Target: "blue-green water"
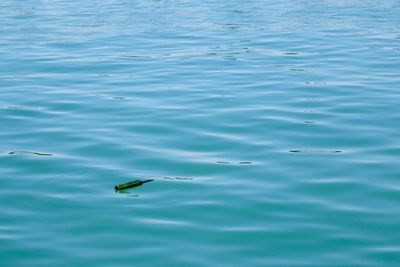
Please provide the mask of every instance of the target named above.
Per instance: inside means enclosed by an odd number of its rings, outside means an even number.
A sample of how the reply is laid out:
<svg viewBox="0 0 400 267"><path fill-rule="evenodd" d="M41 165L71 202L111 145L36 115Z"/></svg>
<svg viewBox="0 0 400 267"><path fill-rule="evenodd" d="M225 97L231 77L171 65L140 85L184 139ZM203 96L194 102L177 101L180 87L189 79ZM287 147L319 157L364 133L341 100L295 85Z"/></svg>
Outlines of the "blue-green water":
<svg viewBox="0 0 400 267"><path fill-rule="evenodd" d="M400 266L400 2L395 0L251 1L114 1L28 1L4 0L0 5L0 266ZM153 182L123 193L113 192L114 185L138 178L153 178Z"/></svg>

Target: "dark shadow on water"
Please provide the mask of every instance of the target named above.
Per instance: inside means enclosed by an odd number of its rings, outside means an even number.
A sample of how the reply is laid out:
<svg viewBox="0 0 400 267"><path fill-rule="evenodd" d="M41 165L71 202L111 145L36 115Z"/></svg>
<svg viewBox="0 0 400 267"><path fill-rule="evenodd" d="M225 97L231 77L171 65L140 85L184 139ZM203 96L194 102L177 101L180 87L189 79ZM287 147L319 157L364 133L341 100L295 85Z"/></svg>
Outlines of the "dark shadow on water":
<svg viewBox="0 0 400 267"><path fill-rule="evenodd" d="M182 177L175 176L173 177L172 177L167 176L163 177L163 179L170 180L179 180L188 181L192 181L193 179L194 178Z"/></svg>
<svg viewBox="0 0 400 267"><path fill-rule="evenodd" d="M314 149L297 149L295 150L289 150L290 153L298 153L315 154L333 154L342 153L342 151L340 150L332 150Z"/></svg>
<svg viewBox="0 0 400 267"><path fill-rule="evenodd" d="M236 162L220 161L216 161L217 164L222 164L227 165L231 164L233 165L237 164L244 165L249 165L254 163L250 161L242 161Z"/></svg>
<svg viewBox="0 0 400 267"><path fill-rule="evenodd" d="M25 154L29 154L39 156L53 156L53 154L48 153L44 153L29 151L11 151L7 153L10 155L14 155Z"/></svg>
<svg viewBox="0 0 400 267"><path fill-rule="evenodd" d="M135 197L135 198L140 196L141 195L131 193L129 190L130 189L128 189L124 190L116 191L116 193L121 194L123 194L128 197Z"/></svg>
<svg viewBox="0 0 400 267"><path fill-rule="evenodd" d="M305 82L306 85L315 86L327 86L327 82L325 81L313 81L311 82Z"/></svg>

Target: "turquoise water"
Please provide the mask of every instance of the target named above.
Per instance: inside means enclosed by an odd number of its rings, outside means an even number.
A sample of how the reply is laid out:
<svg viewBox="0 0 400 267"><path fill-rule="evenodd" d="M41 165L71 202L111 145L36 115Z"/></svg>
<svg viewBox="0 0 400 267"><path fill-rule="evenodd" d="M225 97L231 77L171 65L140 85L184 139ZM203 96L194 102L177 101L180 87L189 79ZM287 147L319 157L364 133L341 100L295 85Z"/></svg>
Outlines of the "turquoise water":
<svg viewBox="0 0 400 267"><path fill-rule="evenodd" d="M6 0L0 3L0 266L400 266L400 1L333 0L317 1L296 0L290 1L140 1L26 1ZM113 186L138 178L155 180L138 188L116 193Z"/></svg>

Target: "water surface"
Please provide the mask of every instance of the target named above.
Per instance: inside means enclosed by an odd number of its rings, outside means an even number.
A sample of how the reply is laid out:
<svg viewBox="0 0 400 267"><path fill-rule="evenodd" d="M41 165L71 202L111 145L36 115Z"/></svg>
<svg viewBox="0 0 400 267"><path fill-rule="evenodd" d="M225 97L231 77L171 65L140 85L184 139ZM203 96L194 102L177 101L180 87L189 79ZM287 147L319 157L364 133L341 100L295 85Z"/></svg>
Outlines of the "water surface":
<svg viewBox="0 0 400 267"><path fill-rule="evenodd" d="M5 0L0 3L0 204L0 266L398 266L400 262L400 109L400 5L398 1L327 0L323 1L167 1L25 1ZM155 179L152 183L121 193L113 192L114 185L138 178Z"/></svg>

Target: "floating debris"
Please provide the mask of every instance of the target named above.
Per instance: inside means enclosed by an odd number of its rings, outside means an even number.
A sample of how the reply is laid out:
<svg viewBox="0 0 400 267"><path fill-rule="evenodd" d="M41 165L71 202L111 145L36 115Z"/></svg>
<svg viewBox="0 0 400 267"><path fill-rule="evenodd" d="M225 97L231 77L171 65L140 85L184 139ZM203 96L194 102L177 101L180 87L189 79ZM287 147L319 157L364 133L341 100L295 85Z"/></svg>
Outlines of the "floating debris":
<svg viewBox="0 0 400 267"><path fill-rule="evenodd" d="M153 181L153 179L148 179L150 180L143 180L145 181L140 180L136 180L129 182L123 184L117 185L114 187L115 191L125 190L126 189L139 186L145 183Z"/></svg>
<svg viewBox="0 0 400 267"><path fill-rule="evenodd" d="M53 156L53 154L47 153L42 153L30 151L12 151L7 153L10 155L23 154L29 154L41 156Z"/></svg>
<svg viewBox="0 0 400 267"><path fill-rule="evenodd" d="M252 164L252 162L250 161L243 161L239 162L239 164Z"/></svg>

